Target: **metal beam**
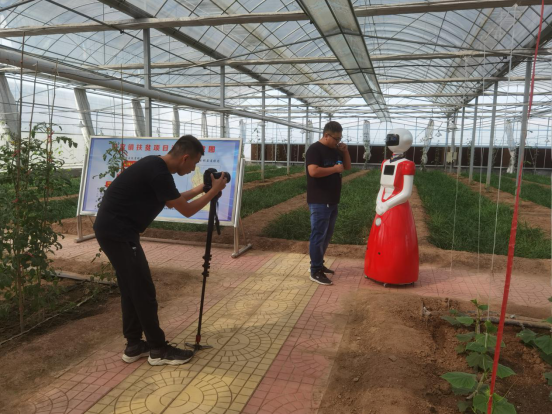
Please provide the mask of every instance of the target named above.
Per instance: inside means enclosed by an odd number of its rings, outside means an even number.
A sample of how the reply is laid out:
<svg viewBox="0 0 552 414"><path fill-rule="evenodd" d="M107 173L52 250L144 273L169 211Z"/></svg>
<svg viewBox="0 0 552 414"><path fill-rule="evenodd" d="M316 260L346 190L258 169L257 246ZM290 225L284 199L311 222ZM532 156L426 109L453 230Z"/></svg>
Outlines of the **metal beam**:
<svg viewBox="0 0 552 414"><path fill-rule="evenodd" d="M151 87L151 66L150 68L151 60L150 35L150 29L143 29L143 51L144 87L149 90ZM151 98L147 97L145 99L145 131L146 135L144 136L152 137L152 102Z"/></svg>
<svg viewBox="0 0 552 414"><path fill-rule="evenodd" d="M220 96L219 103L221 108L225 108L225 77L226 79L225 72L225 66L221 66L220 69ZM225 129L225 114L221 112L220 119L220 135L222 138L227 137Z"/></svg>
<svg viewBox="0 0 552 414"><path fill-rule="evenodd" d="M525 143L527 135L528 123L528 106L524 106L522 113L520 142L518 154L518 162L516 174L516 193L519 185L521 187L520 177L522 177L523 171L522 172L523 166L525 147ZM530 92L531 84L532 59L528 59L526 63L526 80L524 94L524 101L528 101Z"/></svg>
<svg viewBox="0 0 552 414"><path fill-rule="evenodd" d="M0 46L0 63L11 65L21 64L23 68L36 70L37 72L55 75L61 78L68 79L121 93L125 93L139 97L150 97L154 100L198 109L218 113L222 111L219 106L196 99L188 98L158 90L152 89L149 90L140 85L112 77L86 71L80 68L50 61L38 56L32 55L25 53L22 58L20 50L12 49L4 46ZM246 111L231 109L225 109L224 112L234 116L262 120L288 126L287 120L271 117L263 118L261 115ZM303 128L300 124L291 123L293 128ZM316 128L313 132L319 132Z"/></svg>
<svg viewBox="0 0 552 414"><path fill-rule="evenodd" d="M464 132L465 111L465 107L463 107L462 110L462 116L461 127L460 140L459 153L457 161L457 175L460 175L461 171L462 163L463 140Z"/></svg>
<svg viewBox="0 0 552 414"><path fill-rule="evenodd" d="M481 77L477 78L437 78L415 79L403 79L379 80L379 84L413 84L436 83L454 83L473 82L475 83L484 81L490 83L501 81L509 81L507 77L490 77L484 78ZM332 86L339 85L353 85L353 82L349 80L317 80L319 81L301 82L295 82L291 81L287 82L270 81L264 82L241 82L227 83L225 87L257 87L266 86L273 87L311 85L328 85ZM154 85L157 89L184 88L192 88L219 87L220 83L197 83L195 84ZM550 76L536 76L534 81L550 81ZM510 82L520 82L525 81L525 77L518 77L509 78Z"/></svg>
<svg viewBox="0 0 552 414"><path fill-rule="evenodd" d="M494 138L496 117L497 101L498 81L494 86L493 106L492 111L492 115L490 135L489 146L488 163L487 167L486 188L489 188L491 183L491 175L492 171Z"/></svg>
<svg viewBox="0 0 552 414"><path fill-rule="evenodd" d="M157 28L158 31L184 44L189 46L214 59L219 60L228 60L228 57L208 46L200 42L196 39L178 30L171 28ZM146 19L153 18L154 16L125 0L97 0L100 2L119 11L135 18L136 19ZM268 79L247 68L240 66L236 66L236 69L245 74L260 82L266 82ZM278 89L283 93L290 94L286 89Z"/></svg>
<svg viewBox="0 0 552 414"><path fill-rule="evenodd" d="M339 62L336 57L302 57L298 58L264 59L234 59L210 61L203 61L157 62L151 64L152 69L173 69L177 68L184 69L188 68L230 66L230 67L241 66L274 65L281 65L335 63ZM499 49L483 52L477 51L443 52L437 53L411 54L371 55L371 61L376 62L399 61L432 60L440 59L443 60L460 58L501 57L508 57L511 55L518 57L530 57L534 56L534 50L528 49L514 49L513 51L506 49ZM125 65L96 65L86 66L86 69L95 70L135 70L142 69L143 66L139 64L127 64ZM546 56L552 55L552 48L539 49L539 55Z"/></svg>
<svg viewBox="0 0 552 414"><path fill-rule="evenodd" d="M384 97L395 98L439 98L462 97L470 97L474 98L482 95L478 93L470 93L466 94L462 93L445 93L443 94L383 94ZM358 94L354 95L348 94L350 95L293 95L292 98L311 99L319 99L323 100L334 99L346 99L361 98ZM261 99L261 95L240 95L227 98L234 100ZM497 96L523 96L523 92L499 92ZM287 99L290 95L268 95L266 99ZM534 92L534 95L550 95L552 92ZM491 95L493 94L486 91L484 95ZM298 103L293 105L298 106ZM301 105L306 106L306 103Z"/></svg>
<svg viewBox="0 0 552 414"><path fill-rule="evenodd" d="M151 28L161 30L183 27L256 24L276 22L299 21L308 20L308 16L300 11L287 12L253 13L228 15L170 18L156 18L150 14L135 16L129 13L134 19L88 23L87 22L45 26L27 26L0 30L0 38L44 35L53 35L73 33L137 30ZM542 4L540 0L445 0L444 1L388 4L360 7L354 8L355 16L360 17L380 16L402 14L437 13L451 11L504 7L521 6L533 6ZM107 1L99 0L118 10L125 8L133 8L124 0L111 0ZM552 0L544 0L546 5L552 4Z"/></svg>
<svg viewBox="0 0 552 414"><path fill-rule="evenodd" d="M389 120L390 116L383 97L366 44L351 1L341 2L333 2L329 0L296 0L309 17L328 46L332 51L360 94L374 113L382 120Z"/></svg>

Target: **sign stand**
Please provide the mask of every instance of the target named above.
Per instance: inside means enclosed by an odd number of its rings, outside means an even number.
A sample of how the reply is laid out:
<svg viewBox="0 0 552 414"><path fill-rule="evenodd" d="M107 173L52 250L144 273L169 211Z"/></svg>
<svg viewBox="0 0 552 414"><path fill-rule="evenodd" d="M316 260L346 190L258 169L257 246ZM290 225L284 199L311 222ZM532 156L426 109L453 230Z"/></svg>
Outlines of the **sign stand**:
<svg viewBox="0 0 552 414"><path fill-rule="evenodd" d="M244 175L245 167L245 159L240 157L237 161L236 176L235 199L235 203L232 220L233 224L227 223L233 228L234 238L232 258L237 258L251 248L253 244L249 243L240 248L240 238L239 231L242 226L241 217L240 217ZM95 234L83 235L82 210L83 212L84 199L87 188L87 173L89 168L90 156L90 146L86 149L79 194L79 198L77 216L77 237L75 241L78 243L95 238ZM90 214L86 213L85 216L95 216L95 213ZM241 142L240 147L237 153L241 155ZM205 141L215 141L212 138ZM148 238L149 240L153 241L156 239ZM158 240L160 241L167 242L167 240ZM118 138L112 138L115 140Z"/></svg>

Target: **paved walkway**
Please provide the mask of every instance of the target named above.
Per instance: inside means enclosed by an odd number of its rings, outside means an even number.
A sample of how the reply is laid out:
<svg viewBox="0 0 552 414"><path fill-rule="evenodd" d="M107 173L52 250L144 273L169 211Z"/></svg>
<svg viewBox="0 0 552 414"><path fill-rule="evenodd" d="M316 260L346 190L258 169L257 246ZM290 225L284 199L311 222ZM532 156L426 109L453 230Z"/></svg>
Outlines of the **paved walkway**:
<svg viewBox="0 0 552 414"><path fill-rule="evenodd" d="M422 295L466 299L481 297L501 298L504 278L461 271L450 272L442 269L421 268L419 281L413 287L389 288L363 278L363 261L347 259L329 259L328 264L337 272L332 278L335 284L330 287L319 286L308 279L308 256L298 254L259 252L232 259L229 250L213 249L212 270L222 275L223 282L207 291L202 333L202 343L212 345L213 349L200 351L189 364L180 366L150 367L145 358L130 365L121 361L122 339L117 337L108 347L94 352L24 404L20 412L25 414L68 413L153 413L157 414L206 413L314 413L319 406L347 323L345 304L359 289L392 290L399 289ZM194 303L179 303L175 301L160 311L161 323L170 341L182 345L186 342L195 342L199 300ZM165 266L200 269L204 247L143 242L151 267ZM529 278L513 277L510 300L521 305L546 306L552 293L549 283L538 283ZM79 260L91 260L98 248L94 240L77 245L69 235L57 256Z"/></svg>

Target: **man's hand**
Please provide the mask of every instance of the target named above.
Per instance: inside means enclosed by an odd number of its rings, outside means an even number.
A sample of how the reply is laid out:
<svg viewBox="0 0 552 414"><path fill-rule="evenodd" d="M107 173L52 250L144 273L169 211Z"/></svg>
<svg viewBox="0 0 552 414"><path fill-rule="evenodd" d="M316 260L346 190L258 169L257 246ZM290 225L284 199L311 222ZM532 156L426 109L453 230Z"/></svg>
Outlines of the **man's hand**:
<svg viewBox="0 0 552 414"><path fill-rule="evenodd" d="M340 163L340 164L333 165L335 166L333 167L336 173L342 173L344 171L344 167L343 164Z"/></svg>
<svg viewBox="0 0 552 414"><path fill-rule="evenodd" d="M341 142L337 145L337 149L341 152L346 152L348 147L346 146L348 145L342 142Z"/></svg>
<svg viewBox="0 0 552 414"><path fill-rule="evenodd" d="M212 173L211 175L212 187L217 193L222 191L225 187L227 183L227 179L225 174L223 173L222 173L220 178L219 179L215 179Z"/></svg>

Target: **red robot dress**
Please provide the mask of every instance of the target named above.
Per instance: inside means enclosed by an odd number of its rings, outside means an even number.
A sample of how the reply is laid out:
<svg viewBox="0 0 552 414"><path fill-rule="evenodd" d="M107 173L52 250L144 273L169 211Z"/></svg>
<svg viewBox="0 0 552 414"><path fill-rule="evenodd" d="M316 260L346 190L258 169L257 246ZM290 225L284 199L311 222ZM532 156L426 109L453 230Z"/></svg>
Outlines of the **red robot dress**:
<svg viewBox="0 0 552 414"><path fill-rule="evenodd" d="M413 179L415 172L415 164L401 156L391 158L382 163L381 185L377 201L376 215L370 232L365 259L365 266L364 271L365 277L387 284L410 284L418 281L419 266L418 243L415 225L410 205L408 201L411 195Z"/></svg>

